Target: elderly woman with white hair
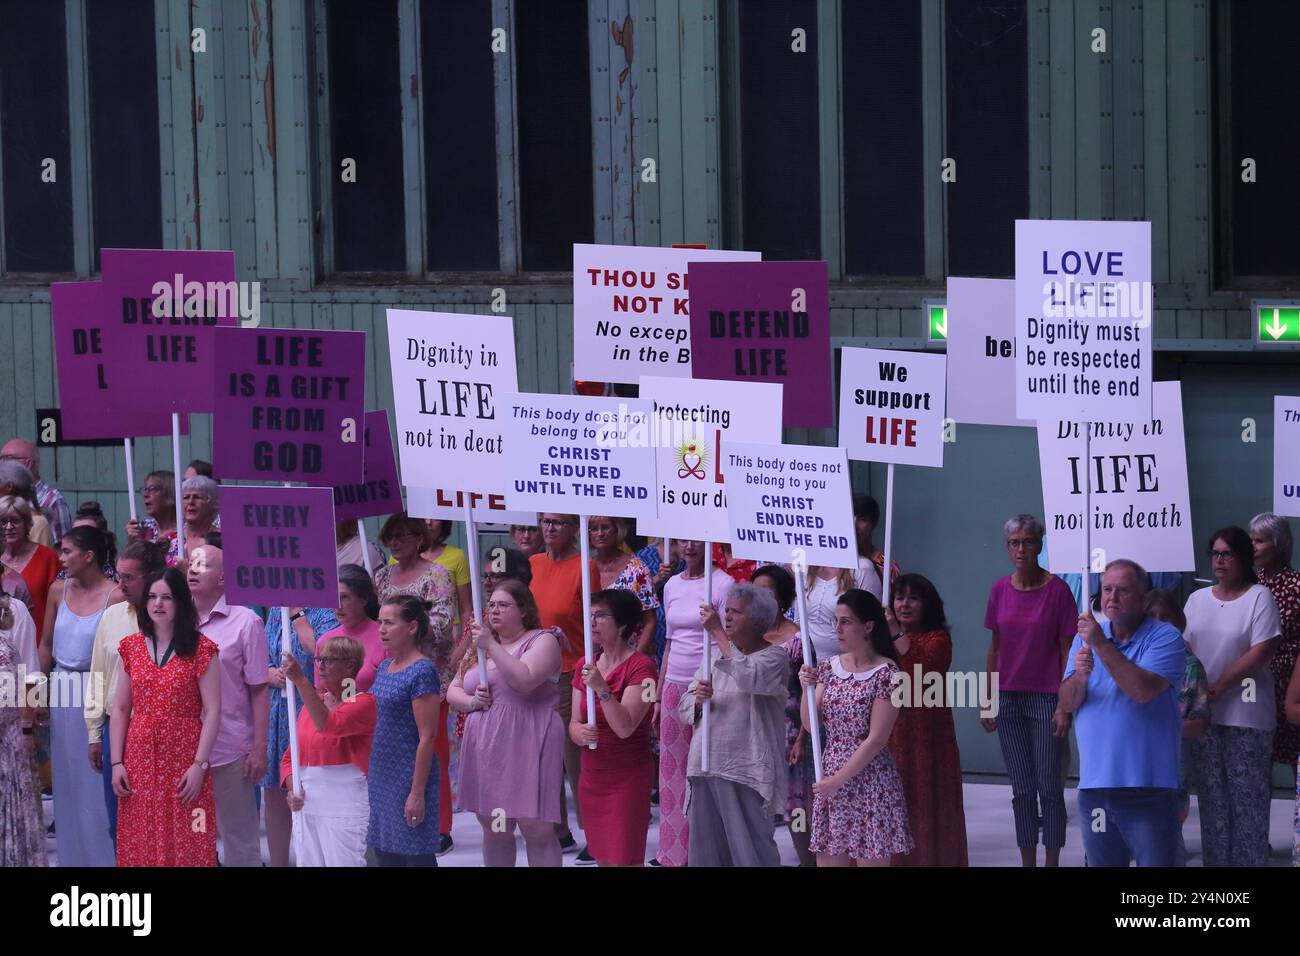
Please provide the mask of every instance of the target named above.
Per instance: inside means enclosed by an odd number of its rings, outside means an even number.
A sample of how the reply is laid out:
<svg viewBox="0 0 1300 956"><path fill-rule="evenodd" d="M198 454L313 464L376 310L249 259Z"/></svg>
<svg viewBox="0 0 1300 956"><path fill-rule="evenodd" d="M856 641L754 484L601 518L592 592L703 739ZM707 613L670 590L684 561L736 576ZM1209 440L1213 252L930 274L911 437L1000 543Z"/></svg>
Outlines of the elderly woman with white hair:
<svg viewBox="0 0 1300 956"><path fill-rule="evenodd" d="M1058 866L1066 831L1066 810L1061 769L1061 741L1069 732L1069 718L1059 707L1058 693L1079 617L1069 586L1038 564L1046 530L1035 516L1021 513L1004 524L1004 539L1013 572L992 584L984 625L993 634L987 658L987 670L998 675L999 709L998 717L980 719L986 733L997 731L1005 766L1012 785L1012 804L1017 842L1024 867L1035 867L1040 831L1047 866Z"/></svg>
<svg viewBox="0 0 1300 956"><path fill-rule="evenodd" d="M1277 711L1277 721L1273 744L1273 760L1294 768L1300 756L1300 727L1287 720L1285 706L1288 686L1300 651L1300 572L1291 567L1293 548L1292 533L1287 519L1272 513L1260 513L1251 520L1249 530L1259 582L1271 592L1279 612L1281 635L1270 662L1270 670L1274 680Z"/></svg>
<svg viewBox="0 0 1300 956"><path fill-rule="evenodd" d="M211 478L198 475L182 480L182 514L184 522L185 554L189 554L196 548L204 546L207 533L221 530L219 507L219 484Z"/></svg>
<svg viewBox="0 0 1300 956"><path fill-rule="evenodd" d="M779 614L776 599L768 589L752 584L736 584L728 592L722 622L712 604L700 605L701 623L714 644L707 648L712 660L710 679L704 677L703 665L677 706L681 720L698 728L691 741L687 773L689 784L687 803L689 826L689 866L778 866L781 859L773 835L773 818L784 811L787 787L785 712L790 658L786 650L765 640ZM702 770L702 750L705 739L701 721L704 702L711 702L708 732L710 769Z"/></svg>

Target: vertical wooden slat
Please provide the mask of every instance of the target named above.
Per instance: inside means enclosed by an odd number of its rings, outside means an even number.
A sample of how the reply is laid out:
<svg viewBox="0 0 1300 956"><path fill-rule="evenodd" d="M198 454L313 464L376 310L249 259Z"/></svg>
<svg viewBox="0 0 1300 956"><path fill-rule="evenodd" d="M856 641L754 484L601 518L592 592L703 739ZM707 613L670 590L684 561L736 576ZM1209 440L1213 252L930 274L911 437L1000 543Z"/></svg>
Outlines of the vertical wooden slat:
<svg viewBox="0 0 1300 956"><path fill-rule="evenodd" d="M164 248L178 248L177 200L175 140L177 134L172 119L173 58L171 49L170 0L154 0L155 46L158 86L159 136L161 183L161 205L162 231L161 242Z"/></svg>
<svg viewBox="0 0 1300 956"><path fill-rule="evenodd" d="M876 335L883 338L897 338L902 334L901 313L899 309L878 309L877 314L877 326Z"/></svg>
<svg viewBox="0 0 1300 956"><path fill-rule="evenodd" d="M71 192L74 271L80 277L89 277L94 270L93 203L93 184L90 143L90 98L86 36L85 0L67 0L65 8L67 47L69 131L69 169L62 172L71 182Z"/></svg>
<svg viewBox="0 0 1300 956"><path fill-rule="evenodd" d="M1195 48L1195 28L1198 4L1179 2L1169 5L1166 23L1167 33L1167 79L1168 89L1167 138L1172 147L1168 154L1169 273L1169 281L1179 283L1193 283L1197 277L1199 232L1197 219L1198 193L1202 187L1197 178L1195 77L1198 67Z"/></svg>
<svg viewBox="0 0 1300 956"><path fill-rule="evenodd" d="M1177 337L1181 339L1197 339L1202 337L1201 311L1192 309L1179 309L1176 314L1176 321Z"/></svg>
<svg viewBox="0 0 1300 956"><path fill-rule="evenodd" d="M878 334L879 324L879 309L855 308L853 312L853 321L852 336L857 337L874 337Z"/></svg>
<svg viewBox="0 0 1300 956"><path fill-rule="evenodd" d="M1028 86L1029 198L1029 218L1045 219L1052 217L1052 164L1051 87L1052 81L1050 51L1050 10L1046 0L1030 0L1027 11L1028 21L1027 55L1028 63Z"/></svg>
<svg viewBox="0 0 1300 956"><path fill-rule="evenodd" d="M493 27L506 29L507 52L493 55L495 136L497 169L498 231L500 270L507 275L517 274L520 268L520 249L519 182L516 109L517 101L514 64L515 49L513 0L492 0Z"/></svg>
<svg viewBox="0 0 1300 956"><path fill-rule="evenodd" d="M741 152L741 103L740 88L741 62L739 16L739 0L718 0L719 17L720 129L721 196L722 214L721 234L725 248L743 249L743 166ZM680 66L676 94L681 95ZM677 0L667 0L676 10ZM674 35L674 43L680 34L678 30Z"/></svg>
<svg viewBox="0 0 1300 956"><path fill-rule="evenodd" d="M1170 275L1167 110L1166 0L1145 0L1142 10L1143 106L1143 181L1145 218L1152 222L1152 269L1154 282L1168 282Z"/></svg>
<svg viewBox="0 0 1300 956"><path fill-rule="evenodd" d="M226 126L224 94L224 38L222 4L216 0L192 0L193 27L205 30L205 52L191 52L195 85L194 104L200 240L203 249L230 249L229 222L230 197L227 183Z"/></svg>
<svg viewBox="0 0 1300 956"><path fill-rule="evenodd" d="M276 163L275 92L276 78L272 55L271 17L270 0L248 0L249 26L247 35L250 67L249 87L253 206L249 212L255 230L256 272L261 279L279 277L276 207Z"/></svg>
<svg viewBox="0 0 1300 956"><path fill-rule="evenodd" d="M1202 336L1207 339L1222 339L1227 338L1227 312L1220 309L1208 309L1202 311L1202 326L1200 331Z"/></svg>
<svg viewBox="0 0 1300 956"><path fill-rule="evenodd" d="M1196 184L1193 209L1195 216L1195 252L1194 273L1195 293L1206 296L1212 289L1212 260L1213 252L1210 225L1211 166L1212 136L1210 118L1213 113L1210 101L1212 92L1210 37L1212 17L1207 0L1198 0L1192 5L1193 31L1193 96L1197 107L1193 115L1192 155L1194 163L1193 180Z"/></svg>
<svg viewBox="0 0 1300 956"><path fill-rule="evenodd" d="M660 147L658 98L659 92L658 33L656 26L656 0L631 0L634 29L634 58L628 83L633 93L631 101L632 121L632 154L638 171L633 183L634 194L635 240L638 245L661 245L661 191L666 163ZM656 169L656 182L643 182L639 172L640 162L646 158L654 159Z"/></svg>
<svg viewBox="0 0 1300 956"><path fill-rule="evenodd" d="M408 275L416 276L424 273L426 206L425 202L423 125L420 92L422 88L421 79L420 34L418 0L398 0L399 36L399 65L401 110L406 270Z"/></svg>
<svg viewBox="0 0 1300 956"><path fill-rule="evenodd" d="M180 249L199 249L198 201L196 175L193 60L190 51L190 8L188 0L169 0L168 9L170 67L172 71L171 96L171 112L175 200L176 204L176 247Z"/></svg>
<svg viewBox="0 0 1300 956"><path fill-rule="evenodd" d="M593 163L593 191L594 241L598 243L614 243L614 197L612 181L613 151L613 125L610 86L610 69L609 0L587 0L590 68L591 111Z"/></svg>
<svg viewBox="0 0 1300 956"><path fill-rule="evenodd" d="M841 140L842 102L840 0L823 0L817 7L816 37L818 64L819 173L821 214L821 256L827 263L829 280L840 280L844 272L844 247L842 229L844 218L844 202Z"/></svg>
<svg viewBox="0 0 1300 956"><path fill-rule="evenodd" d="M686 4L683 9L680 34L682 41L681 53L682 113L684 242L705 242L711 247L719 246L721 237L719 207L719 166L717 48L717 4L712 0L704 0L698 4Z"/></svg>
<svg viewBox="0 0 1300 956"><path fill-rule="evenodd" d="M611 205L610 233L615 244L626 245L636 244L634 196L641 177L640 159L633 150L635 83L635 62L629 63L625 48L630 46L635 61L635 26L631 18L632 10L629 0L607 0L607 21L603 35L591 37L592 44L604 44L609 70L604 74L608 84L604 92L609 101L610 150L608 156L610 169ZM615 29L628 32L623 46L617 45L613 33Z"/></svg>
<svg viewBox="0 0 1300 956"><path fill-rule="evenodd" d="M1074 52L1076 43L1074 2L1050 4L1051 113L1052 187L1051 217L1055 219L1076 219L1076 129Z"/></svg>
<svg viewBox="0 0 1300 956"><path fill-rule="evenodd" d="M537 334L536 329L536 307L530 303L520 303L514 307L513 314L519 387L522 392L539 392L537 363L535 359Z"/></svg>
<svg viewBox="0 0 1300 956"><path fill-rule="evenodd" d="M301 4L276 4L273 12L270 36L274 66L274 104L275 148L272 155L275 173L275 200L280 278L309 282L312 274L311 251L311 206L307 175L308 161L305 124L299 107L306 99L304 11Z"/></svg>
<svg viewBox="0 0 1300 956"><path fill-rule="evenodd" d="M1144 106L1144 82L1142 58L1144 35L1142 20L1142 4L1136 0L1115 0L1113 7L1111 39L1114 65L1112 86L1114 157L1114 216L1120 220L1139 220L1144 218L1144 174L1143 170Z"/></svg>
<svg viewBox="0 0 1300 956"><path fill-rule="evenodd" d="M230 248L235 251L237 274L241 280L249 281L258 277L253 174L253 143L250 101L252 83L249 45L249 4L225 7L222 14L222 43L223 71L222 98L224 111L220 118L225 134L225 187L229 205L226 211Z"/></svg>
<svg viewBox="0 0 1300 956"><path fill-rule="evenodd" d="M720 85L717 65L719 45L717 0L702 0L702 23L700 34L703 69L700 104L702 108L704 150L703 177L705 225L703 241L711 247L719 247L721 243L721 147L719 125L720 99Z"/></svg>
<svg viewBox="0 0 1300 956"><path fill-rule="evenodd" d="M560 391L559 384L555 305L548 303L539 303L535 308L536 319L535 358L538 380L538 391L552 394Z"/></svg>
<svg viewBox="0 0 1300 956"><path fill-rule="evenodd" d="M573 306L569 303L561 303L556 306L557 364L560 378L559 389L560 394L569 394L572 390L573 336Z"/></svg>
<svg viewBox="0 0 1300 956"><path fill-rule="evenodd" d="M1074 79L1075 199L1075 219L1103 219L1101 174L1102 156L1101 54L1092 52L1092 30L1100 26L1099 0L1074 0L1074 34L1073 39Z"/></svg>
<svg viewBox="0 0 1300 956"><path fill-rule="evenodd" d="M942 161L947 155L945 147L944 40L944 17L942 3L924 3L922 7L922 95L923 129L922 141L925 275L930 281L941 281L946 274L946 217L947 203L945 185L940 178ZM961 163L958 159L958 177L961 171Z"/></svg>

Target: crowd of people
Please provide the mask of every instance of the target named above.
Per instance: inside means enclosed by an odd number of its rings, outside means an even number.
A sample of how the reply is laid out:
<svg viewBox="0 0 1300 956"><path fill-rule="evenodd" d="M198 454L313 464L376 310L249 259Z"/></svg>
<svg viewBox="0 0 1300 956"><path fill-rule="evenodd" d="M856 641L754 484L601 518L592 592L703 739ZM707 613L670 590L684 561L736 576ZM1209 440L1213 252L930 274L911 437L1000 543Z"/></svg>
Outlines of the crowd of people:
<svg viewBox="0 0 1300 956"><path fill-rule="evenodd" d="M478 818L485 866L514 866L518 833L531 866L559 866L565 853L600 866L772 866L780 862L776 830L786 828L801 866L967 866L962 774L949 687L954 644L940 591L927 577L888 566L873 540L880 509L868 495L853 499L859 561L853 570L811 567L801 579L787 567L737 559L726 545L690 540L633 542L622 518L590 516L589 618L585 620L578 516L550 512L510 531L510 547L489 548L481 571L483 618L474 618L470 567L445 521L389 516L374 547L352 521L338 524L339 593L336 607L274 609L233 606L226 600L218 483L207 462L193 462L184 479L178 529L171 471L152 472L143 479L144 516L127 524L121 551L95 502L73 509L39 474L35 447L17 439L0 450L0 677L46 692L0 709L0 866L46 864L42 790L52 790L59 865L260 866L263 821L271 866L433 866L451 847L454 806ZM1182 599L1130 560L1114 559L1099 577L1094 605L1082 614L1068 583L1040 566L1045 530L1033 515L1016 515L1003 528L1010 573L993 582L984 619L997 704L980 722L998 738L1011 786L1015 839L1025 866L1058 864L1065 841L1071 730L1079 747L1079 816L1105 825L1080 827L1089 865L1174 865L1187 859L1181 826L1197 793L1205 865L1264 865L1274 762L1295 768L1300 751L1300 587L1287 520L1263 513L1248 526L1217 529L1207 543L1215 583ZM899 694L904 681L938 686L938 695ZM647 861L647 836L658 804L658 851ZM299 742L296 769L289 750L291 720ZM590 628L594 655L583 655L584 626ZM803 600L807 634L794 611Z"/></svg>

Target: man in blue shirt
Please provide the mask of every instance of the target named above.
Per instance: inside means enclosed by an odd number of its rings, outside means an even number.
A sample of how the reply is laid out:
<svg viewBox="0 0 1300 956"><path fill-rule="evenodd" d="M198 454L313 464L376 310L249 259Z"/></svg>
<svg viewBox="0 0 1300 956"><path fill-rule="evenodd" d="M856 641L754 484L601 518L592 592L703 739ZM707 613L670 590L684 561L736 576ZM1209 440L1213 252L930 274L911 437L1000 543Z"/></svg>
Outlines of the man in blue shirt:
<svg viewBox="0 0 1300 956"><path fill-rule="evenodd" d="M1177 694L1185 669L1185 646L1178 629L1144 615L1148 575L1136 562L1121 559L1109 562L1102 577L1101 606L1107 622L1100 626L1090 612L1081 615L1060 692L1060 709L1076 713L1075 726L1080 758L1079 805L1086 857L1090 866L1128 866L1132 859L1140 866L1174 866L1178 838L1179 748L1182 733Z"/></svg>

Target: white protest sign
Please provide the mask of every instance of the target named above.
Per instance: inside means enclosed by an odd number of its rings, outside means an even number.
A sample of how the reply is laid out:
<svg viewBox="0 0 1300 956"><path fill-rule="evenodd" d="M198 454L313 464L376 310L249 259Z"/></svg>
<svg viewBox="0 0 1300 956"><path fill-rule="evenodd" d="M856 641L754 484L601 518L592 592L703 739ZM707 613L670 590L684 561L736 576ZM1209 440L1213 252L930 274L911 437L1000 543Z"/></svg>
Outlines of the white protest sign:
<svg viewBox="0 0 1300 956"><path fill-rule="evenodd" d="M1152 418L1152 320L1151 227L1149 222L1108 221L1017 220L1015 227L1016 257L1016 411L1019 418L1038 421L1122 421L1143 424Z"/></svg>
<svg viewBox="0 0 1300 956"><path fill-rule="evenodd" d="M1156 382L1154 389L1155 416L1148 422L1099 421L1091 423L1091 571L1099 573L1110 560L1128 557L1152 572L1179 572L1195 568L1180 382ZM1064 421L1041 422L1037 425L1045 524L1050 542L1049 570L1054 573L1079 573L1083 548L1084 452L1084 424Z"/></svg>
<svg viewBox="0 0 1300 956"><path fill-rule="evenodd" d="M946 374L943 354L844 347L841 351L839 442L851 459L942 468Z"/></svg>
<svg viewBox="0 0 1300 956"><path fill-rule="evenodd" d="M731 531L732 554L737 558L780 563L803 562L807 564L852 569L858 566L847 454L843 448L781 444L756 444L726 440L723 444L723 468L727 478L727 508Z"/></svg>
<svg viewBox="0 0 1300 956"><path fill-rule="evenodd" d="M1273 471L1274 501L1273 510L1275 514L1300 517L1300 397L1274 396L1274 467Z"/></svg>
<svg viewBox="0 0 1300 956"><path fill-rule="evenodd" d="M638 520L637 533L692 540L729 541L721 452L723 439L780 444L782 424L782 385L771 383L741 383L711 380L679 379L647 376L640 379L640 397L653 403L653 443L656 447L658 518Z"/></svg>
<svg viewBox="0 0 1300 956"><path fill-rule="evenodd" d="M480 531L489 532L499 530L497 526L515 524L536 526L539 518L535 512L518 512L507 509L505 493L482 494L470 492L461 492L438 488L425 488L406 486L406 513L412 517L460 521L466 520L465 503L470 503L475 521Z"/></svg>
<svg viewBox="0 0 1300 956"><path fill-rule="evenodd" d="M760 261L761 253L751 252L585 244L574 244L573 288L574 378L619 383L636 383L641 375L689 378L692 374L687 266L690 261Z"/></svg>
<svg viewBox="0 0 1300 956"><path fill-rule="evenodd" d="M508 483L496 393L518 391L512 318L499 315L473 315L388 309L387 319L398 453L404 485L472 491L482 495L504 494ZM463 510L454 520L464 519Z"/></svg>
<svg viewBox="0 0 1300 956"><path fill-rule="evenodd" d="M506 498L511 509L650 518L656 514L655 449L650 442L651 404L650 400L525 393L513 393L500 396L500 409L506 441L506 462L511 484Z"/></svg>
<svg viewBox="0 0 1300 956"><path fill-rule="evenodd" d="M951 418L958 423L1034 427L1035 422L1017 419L1015 385L1015 281L1009 280L949 277L947 281L947 407Z"/></svg>

